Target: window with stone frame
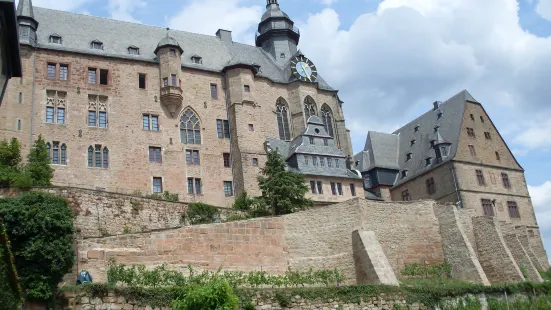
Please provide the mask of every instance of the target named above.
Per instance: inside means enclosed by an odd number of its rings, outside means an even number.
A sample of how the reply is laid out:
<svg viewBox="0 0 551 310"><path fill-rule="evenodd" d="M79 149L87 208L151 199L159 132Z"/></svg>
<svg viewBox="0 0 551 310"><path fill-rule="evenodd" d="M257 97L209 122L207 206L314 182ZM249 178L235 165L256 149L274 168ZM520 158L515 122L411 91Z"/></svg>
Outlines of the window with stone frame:
<svg viewBox="0 0 551 310"><path fill-rule="evenodd" d="M65 124L66 119L67 97L67 92L58 91L52 90L46 90L47 97L46 106L46 123L54 124Z"/></svg>
<svg viewBox="0 0 551 310"><path fill-rule="evenodd" d="M143 123L142 121L143 126L143 130L159 132L159 117L158 115L148 114L143 114Z"/></svg>
<svg viewBox="0 0 551 310"><path fill-rule="evenodd" d="M350 187L351 195L355 197L356 195L356 191L355 184L350 184Z"/></svg>
<svg viewBox="0 0 551 310"><path fill-rule="evenodd" d="M231 168L231 154L229 153L223 153L223 164L225 168Z"/></svg>
<svg viewBox="0 0 551 310"><path fill-rule="evenodd" d="M133 55L139 55L140 53L139 48L134 46L129 46L128 49L128 54Z"/></svg>
<svg viewBox="0 0 551 310"><path fill-rule="evenodd" d="M191 108L187 108L182 115L180 119L180 133L181 143L186 144L194 144L201 145L201 126L199 117L196 114Z"/></svg>
<svg viewBox="0 0 551 310"><path fill-rule="evenodd" d="M333 164L332 165L332 160L331 158L327 158L327 166L328 168L332 168Z"/></svg>
<svg viewBox="0 0 551 310"><path fill-rule="evenodd" d="M317 109L316 104L312 97L308 96L306 96L304 100L304 114L306 122L311 116L313 116L317 115Z"/></svg>
<svg viewBox="0 0 551 310"><path fill-rule="evenodd" d="M91 48L97 50L103 50L103 43L101 41L95 40L91 42Z"/></svg>
<svg viewBox="0 0 551 310"><path fill-rule="evenodd" d="M467 127L466 129L467 131L468 136L474 138L476 138L476 135L474 129L472 128Z"/></svg>
<svg viewBox="0 0 551 310"><path fill-rule="evenodd" d="M47 79L56 79L56 64L54 63L48 63L47 66Z"/></svg>
<svg viewBox="0 0 551 310"><path fill-rule="evenodd" d="M504 187L508 189L511 188L511 184L507 173L502 172L501 175L502 180L503 184Z"/></svg>
<svg viewBox="0 0 551 310"><path fill-rule="evenodd" d="M310 185L311 193L313 194L317 194L317 190L316 183L315 181L310 181Z"/></svg>
<svg viewBox="0 0 551 310"><path fill-rule="evenodd" d="M285 100L281 97L276 100L276 114L279 132L280 140L289 141L291 137L289 122L288 106Z"/></svg>
<svg viewBox="0 0 551 310"><path fill-rule="evenodd" d="M487 140L491 140L491 136L490 132L484 132L485 137Z"/></svg>
<svg viewBox="0 0 551 310"><path fill-rule="evenodd" d="M189 165L200 165L200 161L199 152L198 150L186 150L186 163Z"/></svg>
<svg viewBox="0 0 551 310"><path fill-rule="evenodd" d="M49 43L58 44L62 44L62 37L56 34L53 34L49 36Z"/></svg>
<svg viewBox="0 0 551 310"><path fill-rule="evenodd" d="M258 167L259 163L258 162L258 158L253 158L252 160L252 164L254 167Z"/></svg>
<svg viewBox="0 0 551 310"><path fill-rule="evenodd" d="M244 85L244 92L249 93L250 91L250 86L248 85Z"/></svg>
<svg viewBox="0 0 551 310"><path fill-rule="evenodd" d="M480 186L484 186L486 185L484 175L482 170L476 170L476 175L478 182L478 183Z"/></svg>
<svg viewBox="0 0 551 310"><path fill-rule="evenodd" d="M151 147L150 145L149 150L149 161L153 163L162 163L162 148L160 147Z"/></svg>
<svg viewBox="0 0 551 310"><path fill-rule="evenodd" d="M489 216L494 217L495 215L492 201L489 199L481 199L482 209L483 207L483 212L484 216Z"/></svg>
<svg viewBox="0 0 551 310"><path fill-rule="evenodd" d="M158 194L164 193L163 192L162 177L153 177L152 181L153 187L153 193Z"/></svg>
<svg viewBox="0 0 551 310"><path fill-rule="evenodd" d="M200 64L204 63L202 61L202 57L198 56L192 56L191 59L192 63L195 64Z"/></svg>
<svg viewBox="0 0 551 310"><path fill-rule="evenodd" d="M500 161L500 153L497 151L495 151L496 160Z"/></svg>
<svg viewBox="0 0 551 310"><path fill-rule="evenodd" d="M99 84L102 85L108 85L109 70L105 69L100 69L99 72L100 79L99 80Z"/></svg>
<svg viewBox="0 0 551 310"><path fill-rule="evenodd" d="M67 64L59 64L59 80L65 81L68 80L69 72L69 65Z"/></svg>
<svg viewBox="0 0 551 310"><path fill-rule="evenodd" d="M340 168L340 160L339 159L335 159L335 166L336 168Z"/></svg>
<svg viewBox="0 0 551 310"><path fill-rule="evenodd" d="M88 68L88 83L91 84L96 84L97 82L97 69L95 68Z"/></svg>
<svg viewBox="0 0 551 310"><path fill-rule="evenodd" d="M67 148L65 144L57 141L51 142L53 143L48 142L46 143L46 147L48 154L49 159L51 164L54 165L67 165Z"/></svg>
<svg viewBox="0 0 551 310"><path fill-rule="evenodd" d="M323 194L323 183L320 181L318 181L316 182L317 186L317 190L318 194Z"/></svg>
<svg viewBox="0 0 551 310"><path fill-rule="evenodd" d="M509 201L507 202L508 210L510 218L520 219L521 218L518 207L517 203L514 201Z"/></svg>
<svg viewBox="0 0 551 310"><path fill-rule="evenodd" d="M226 197L230 197L233 196L233 183L230 181L225 181L223 182L224 192Z"/></svg>
<svg viewBox="0 0 551 310"><path fill-rule="evenodd" d="M138 83L139 89L146 89L146 74L138 74Z"/></svg>
<svg viewBox="0 0 551 310"><path fill-rule="evenodd" d="M331 109L327 104L323 104L321 110L321 117L324 124L324 126L328 134L332 137L334 137L334 131L335 133L334 127L333 114Z"/></svg>
<svg viewBox="0 0 551 310"><path fill-rule="evenodd" d="M169 56L171 57L175 57L176 55L176 50L174 49L169 49Z"/></svg>
<svg viewBox="0 0 551 310"><path fill-rule="evenodd" d="M105 146L98 144L89 146L88 151L88 167L93 168L102 168L106 169L109 168L109 149Z"/></svg>
<svg viewBox="0 0 551 310"><path fill-rule="evenodd" d="M88 126L91 127L107 128L108 122L107 114L108 112L108 97L99 95L88 95Z"/></svg>
<svg viewBox="0 0 551 310"><path fill-rule="evenodd" d="M482 116L480 116L480 119L483 124L485 121L484 117Z"/></svg>
<svg viewBox="0 0 551 310"><path fill-rule="evenodd" d="M230 139L230 132L229 121L227 120L218 119L216 120L217 124L217 130L218 138L223 138Z"/></svg>
<svg viewBox="0 0 551 310"><path fill-rule="evenodd" d="M312 158L313 166L318 166L318 158L314 156Z"/></svg>
<svg viewBox="0 0 551 310"><path fill-rule="evenodd" d="M402 201L410 201L411 199L410 195L408 190L403 190L401 196L402 194Z"/></svg>
<svg viewBox="0 0 551 310"><path fill-rule="evenodd" d="M188 194L193 195L201 195L202 193L202 186L201 179L199 178L188 178L187 182L188 188Z"/></svg>
<svg viewBox="0 0 551 310"><path fill-rule="evenodd" d="M325 167L325 158L323 157L319 157L320 162L320 166L323 167Z"/></svg>
<svg viewBox="0 0 551 310"><path fill-rule="evenodd" d="M217 84L211 83L210 86L210 91L211 99L218 99L218 93Z"/></svg>
<svg viewBox="0 0 551 310"><path fill-rule="evenodd" d="M334 182L330 182L331 189L332 195L337 195L336 183Z"/></svg>
<svg viewBox="0 0 551 310"><path fill-rule="evenodd" d="M434 178L430 177L432 178L427 179L426 182L427 192L430 196L431 195L436 193L436 191L435 185Z"/></svg>
<svg viewBox="0 0 551 310"><path fill-rule="evenodd" d="M471 156L476 157L476 151L474 146L472 145L468 145L469 151Z"/></svg>

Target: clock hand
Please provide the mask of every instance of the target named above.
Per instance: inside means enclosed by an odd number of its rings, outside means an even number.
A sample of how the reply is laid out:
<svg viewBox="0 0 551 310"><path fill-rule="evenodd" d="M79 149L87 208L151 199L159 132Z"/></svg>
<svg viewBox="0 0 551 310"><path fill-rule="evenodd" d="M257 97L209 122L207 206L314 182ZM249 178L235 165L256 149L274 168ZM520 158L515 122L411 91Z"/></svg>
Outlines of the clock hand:
<svg viewBox="0 0 551 310"><path fill-rule="evenodd" d="M307 71L306 68L306 64L303 63L302 67L305 74L309 81L311 82L310 76Z"/></svg>

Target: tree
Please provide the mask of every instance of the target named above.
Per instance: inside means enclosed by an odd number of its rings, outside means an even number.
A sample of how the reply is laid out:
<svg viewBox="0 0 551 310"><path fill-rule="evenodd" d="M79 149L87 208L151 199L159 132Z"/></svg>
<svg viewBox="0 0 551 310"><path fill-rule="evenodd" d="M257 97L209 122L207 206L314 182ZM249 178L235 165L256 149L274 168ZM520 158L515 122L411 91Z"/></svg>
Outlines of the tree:
<svg viewBox="0 0 551 310"><path fill-rule="evenodd" d="M20 276L22 286L26 290L28 299L47 300L51 298L55 289L65 274L71 271L75 254L73 248L73 214L63 198L40 192L27 192L16 198L10 198L0 199L0 215L4 220L8 236L15 259L15 264Z"/></svg>
<svg viewBox="0 0 551 310"><path fill-rule="evenodd" d="M21 163L21 154L19 141L15 138L12 138L9 143L7 140L0 141L0 187L8 187L17 179L21 169L20 165Z"/></svg>
<svg viewBox="0 0 551 310"><path fill-rule="evenodd" d="M40 135L37 140L33 143L33 146L28 156L28 163L25 168L25 172L29 175L33 182L33 186L47 186L51 185L50 182L53 177L53 170L50 165L50 160L49 153L44 140Z"/></svg>
<svg viewBox="0 0 551 310"><path fill-rule="evenodd" d="M2 305L2 309L11 310L20 310L23 303L22 294L22 290L20 285L19 278L14 263L14 258L11 251L10 245L1 216L0 219L0 304Z"/></svg>
<svg viewBox="0 0 551 310"><path fill-rule="evenodd" d="M262 175L258 177L259 186L262 192L262 197L266 204L270 207L273 214L278 215L292 213L307 208L314 203L304 196L309 190L307 185L305 184L303 176L292 171L285 170L286 164L282 157L274 151L269 151L266 165L262 170Z"/></svg>

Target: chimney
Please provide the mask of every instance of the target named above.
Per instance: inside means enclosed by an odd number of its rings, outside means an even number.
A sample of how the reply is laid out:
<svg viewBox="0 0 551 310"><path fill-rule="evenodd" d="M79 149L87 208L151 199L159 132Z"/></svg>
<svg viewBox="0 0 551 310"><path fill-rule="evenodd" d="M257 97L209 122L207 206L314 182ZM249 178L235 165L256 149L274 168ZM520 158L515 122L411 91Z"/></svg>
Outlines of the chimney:
<svg viewBox="0 0 551 310"><path fill-rule="evenodd" d="M440 107L438 106L442 103L439 101L435 101L433 104L433 110L435 111Z"/></svg>
<svg viewBox="0 0 551 310"><path fill-rule="evenodd" d="M221 41L230 43L234 42L232 40L232 36L231 31L226 30L222 29L219 29L216 33L216 35Z"/></svg>

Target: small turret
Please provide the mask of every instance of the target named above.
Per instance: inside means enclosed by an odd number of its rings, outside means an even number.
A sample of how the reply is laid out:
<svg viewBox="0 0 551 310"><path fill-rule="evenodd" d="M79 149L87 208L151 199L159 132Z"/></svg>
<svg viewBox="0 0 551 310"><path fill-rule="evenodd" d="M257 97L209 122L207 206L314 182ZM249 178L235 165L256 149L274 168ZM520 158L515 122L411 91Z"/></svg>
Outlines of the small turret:
<svg viewBox="0 0 551 310"><path fill-rule="evenodd" d="M167 34L158 44L154 52L157 56L159 63L161 82L160 94L161 104L167 108L173 118L177 111L181 107L183 99L182 92L180 75L181 71L181 56L184 52L177 40L170 36L167 28Z"/></svg>
<svg viewBox="0 0 551 310"><path fill-rule="evenodd" d="M256 46L261 47L267 52L270 53L279 64L283 64L287 62L289 58L297 52L297 47L300 37L299 29L294 26L294 22L290 19L288 15L281 10L277 0L267 0L266 12L263 14L262 19L258 26L258 31L256 35Z"/></svg>
<svg viewBox="0 0 551 310"><path fill-rule="evenodd" d="M17 18L19 25L19 34L21 42L33 45L36 44L37 37L36 32L39 24L34 17L33 6L31 0L19 0L17 11Z"/></svg>

